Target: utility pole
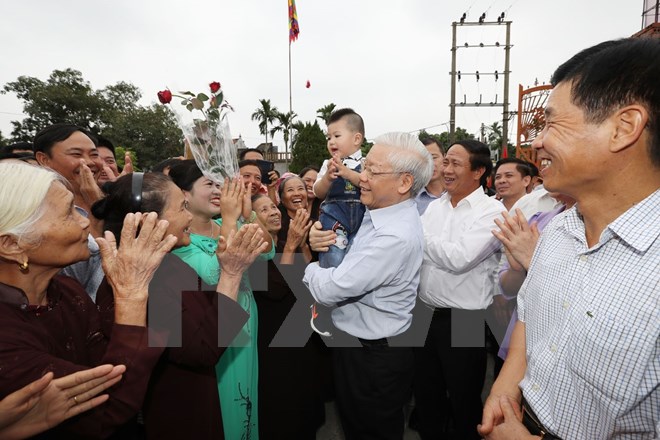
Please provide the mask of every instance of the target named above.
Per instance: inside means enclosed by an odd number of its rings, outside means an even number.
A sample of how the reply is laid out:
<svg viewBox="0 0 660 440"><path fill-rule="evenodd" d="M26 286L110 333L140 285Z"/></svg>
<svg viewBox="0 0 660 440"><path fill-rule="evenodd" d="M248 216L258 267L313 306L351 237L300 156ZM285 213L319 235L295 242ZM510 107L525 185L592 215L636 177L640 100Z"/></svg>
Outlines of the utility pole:
<svg viewBox="0 0 660 440"><path fill-rule="evenodd" d="M450 131L449 136L450 142L455 142L456 118L456 107L502 107L502 126L503 130L502 147L506 148L508 139L509 99L510 50L512 46L510 42L510 35L511 21L504 21L504 11L494 22L485 21L486 13L482 14L477 22L467 22L465 12L459 22L452 22L452 55L451 86L450 119ZM504 71L482 72L462 72L457 69L457 57L458 49L468 48L503 48L505 52ZM483 98L480 94L478 101L468 103L466 94L461 102L456 103L456 86L463 76L475 76L477 83L482 77L493 76L497 82L501 74L504 81L503 102L499 104L497 93L493 101L483 102ZM477 44L468 44L467 42L460 46L457 43L457 30L465 26L501 26L506 25L506 40L503 47L497 40L494 44L485 44L481 42Z"/></svg>

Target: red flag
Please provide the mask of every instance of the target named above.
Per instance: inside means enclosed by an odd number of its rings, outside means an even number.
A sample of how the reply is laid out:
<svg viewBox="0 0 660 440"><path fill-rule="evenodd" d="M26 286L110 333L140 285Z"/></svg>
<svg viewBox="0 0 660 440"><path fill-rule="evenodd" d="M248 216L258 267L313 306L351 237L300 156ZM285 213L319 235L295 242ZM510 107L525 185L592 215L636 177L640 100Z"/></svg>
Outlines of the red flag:
<svg viewBox="0 0 660 440"><path fill-rule="evenodd" d="M508 158L508 146L503 146L502 149L502 153L501 158Z"/></svg>
<svg viewBox="0 0 660 440"><path fill-rule="evenodd" d="M289 39L290 43L297 40L300 31L299 29L297 13L295 4L295 0L288 0L289 27Z"/></svg>

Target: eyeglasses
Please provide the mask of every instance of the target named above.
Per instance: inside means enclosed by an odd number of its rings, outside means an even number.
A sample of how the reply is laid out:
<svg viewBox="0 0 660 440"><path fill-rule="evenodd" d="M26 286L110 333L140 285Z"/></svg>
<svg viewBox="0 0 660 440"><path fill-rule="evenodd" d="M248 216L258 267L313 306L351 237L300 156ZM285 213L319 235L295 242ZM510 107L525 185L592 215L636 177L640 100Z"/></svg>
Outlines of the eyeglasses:
<svg viewBox="0 0 660 440"><path fill-rule="evenodd" d="M365 173L367 178L371 180L374 176L385 175L392 175L394 174L399 175L403 173L401 172L375 172L365 166L367 161L363 158L360 163L362 171Z"/></svg>

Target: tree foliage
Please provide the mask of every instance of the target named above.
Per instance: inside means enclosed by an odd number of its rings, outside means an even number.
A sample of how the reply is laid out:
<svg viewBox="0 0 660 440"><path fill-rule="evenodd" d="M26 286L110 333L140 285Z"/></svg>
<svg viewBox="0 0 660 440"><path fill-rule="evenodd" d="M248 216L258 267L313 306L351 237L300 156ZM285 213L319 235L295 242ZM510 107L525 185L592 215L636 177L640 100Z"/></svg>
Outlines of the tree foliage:
<svg viewBox="0 0 660 440"><path fill-rule="evenodd" d="M259 100L261 107L257 108L251 116L251 120L260 122L258 126L261 134L265 136L265 143L268 144L268 137L269 131L268 126L269 124L273 125L275 121L279 112L277 108L272 106L269 99L261 99Z"/></svg>
<svg viewBox="0 0 660 440"><path fill-rule="evenodd" d="M11 142L9 140L3 136L2 132L0 130L0 148L10 145Z"/></svg>
<svg viewBox="0 0 660 440"><path fill-rule="evenodd" d="M54 70L46 81L33 77L21 76L15 81L6 83L2 89L2 93L14 93L23 103L23 113L27 116L21 121L12 121L12 141L26 141L31 142L38 131L55 123L70 123L86 128L93 132L102 134L118 145L122 145L136 152L140 158L142 167L148 167L168 157L180 155L182 150L181 133L170 110L162 106L156 105L145 107L138 104L142 94L136 86L122 81L95 91L78 70L70 69Z"/></svg>
<svg viewBox="0 0 660 440"><path fill-rule="evenodd" d="M318 109L317 112L317 118L322 120L325 124L327 128L327 126L331 115L334 111L336 109L336 105L333 103L331 103L327 105Z"/></svg>
<svg viewBox="0 0 660 440"><path fill-rule="evenodd" d="M283 138L285 145L285 151L289 151L288 147L291 133L294 127L295 123L295 118L297 118L297 113L290 111L286 113L277 112L275 117L277 122L273 128L270 131L271 136L273 136L278 132L282 132Z"/></svg>
<svg viewBox="0 0 660 440"><path fill-rule="evenodd" d="M421 140L425 138L432 138L438 142L441 147L446 151L450 145L450 140L449 132L446 131L439 134L433 133L429 133L422 129L418 134L419 139ZM456 127L455 132L455 142L466 139L475 139L474 135L471 134L464 129L460 127Z"/></svg>
<svg viewBox="0 0 660 440"><path fill-rule="evenodd" d="M498 157L501 158L502 156L503 130L500 122L495 122L490 125L486 127L486 140L489 147L492 151L498 151ZM515 157L515 146L507 142L507 149L508 157Z"/></svg>
<svg viewBox="0 0 660 440"><path fill-rule="evenodd" d="M320 167L323 161L328 158L328 152L326 146L326 136L316 120L313 122L297 123L297 131L292 148L293 158L290 167L291 171L297 173L303 168L309 165L314 165Z"/></svg>

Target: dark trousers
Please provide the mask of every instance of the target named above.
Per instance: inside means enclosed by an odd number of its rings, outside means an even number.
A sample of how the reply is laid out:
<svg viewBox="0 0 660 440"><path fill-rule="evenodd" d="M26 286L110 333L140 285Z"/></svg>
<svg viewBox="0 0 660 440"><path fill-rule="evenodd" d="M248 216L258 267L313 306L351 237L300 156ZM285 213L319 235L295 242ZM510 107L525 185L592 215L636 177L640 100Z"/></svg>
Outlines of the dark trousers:
<svg viewBox="0 0 660 440"><path fill-rule="evenodd" d="M414 363L412 349L408 347L390 347L384 339L379 343L372 344L363 340L363 347L354 348L338 347L334 348L333 354L336 400L346 440L393 439L402 440L404 428L404 417L403 408L411 396Z"/></svg>
<svg viewBox="0 0 660 440"><path fill-rule="evenodd" d="M437 309L434 313L424 347L415 349L415 373L414 388L415 404L418 418L419 432L422 438L435 440L444 438L443 425L450 408L454 423L456 439L480 439L475 427L481 422L482 410L481 392L484 384L486 365L486 350L483 344L469 347L452 346L452 329L455 333L461 329L470 329L470 334L480 329L483 340L484 328L484 311L474 311L443 309ZM452 315L455 322L452 327Z"/></svg>

